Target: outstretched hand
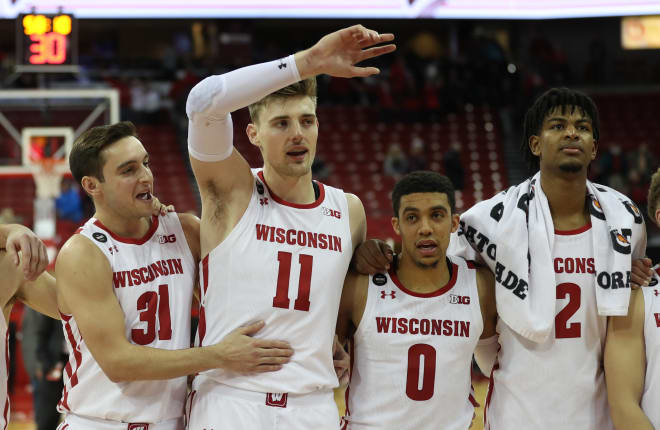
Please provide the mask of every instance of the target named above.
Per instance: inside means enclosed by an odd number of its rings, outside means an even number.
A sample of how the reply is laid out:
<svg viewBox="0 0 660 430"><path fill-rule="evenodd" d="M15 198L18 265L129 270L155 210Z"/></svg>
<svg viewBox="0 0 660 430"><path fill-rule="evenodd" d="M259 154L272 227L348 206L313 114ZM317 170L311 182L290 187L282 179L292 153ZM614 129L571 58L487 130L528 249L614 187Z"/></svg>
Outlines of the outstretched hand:
<svg viewBox="0 0 660 430"><path fill-rule="evenodd" d="M219 343L213 346L219 354L219 360L223 369L243 374L270 372L280 370L284 364L290 361L293 351L288 342L255 338L251 337L262 329L266 323L261 321L246 326L237 328L229 334Z"/></svg>
<svg viewBox="0 0 660 430"><path fill-rule="evenodd" d="M5 227L10 228L7 238L5 247L8 255L17 267L21 264L24 276L28 281L34 281L46 268L49 262L46 247L36 234L26 227L17 224L13 224Z"/></svg>
<svg viewBox="0 0 660 430"><path fill-rule="evenodd" d="M390 33L380 34L361 25L355 25L329 34L320 39L315 45L308 49L295 54L296 64L302 79L321 74L327 74L331 76L348 78L355 77L365 77L380 73L379 69L375 67L358 67L354 65L365 60L393 52L397 47L393 44L374 46L382 43L394 40L394 35Z"/></svg>

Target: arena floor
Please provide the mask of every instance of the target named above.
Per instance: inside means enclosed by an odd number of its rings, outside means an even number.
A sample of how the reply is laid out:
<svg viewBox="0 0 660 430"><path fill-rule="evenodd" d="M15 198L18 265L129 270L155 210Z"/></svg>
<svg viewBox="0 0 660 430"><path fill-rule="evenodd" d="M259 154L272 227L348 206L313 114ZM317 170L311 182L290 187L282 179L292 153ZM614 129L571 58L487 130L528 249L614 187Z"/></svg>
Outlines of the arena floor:
<svg viewBox="0 0 660 430"><path fill-rule="evenodd" d="M476 397L481 406L477 409L473 427L469 430L483 430L483 408L485 396L487 388L487 379L482 379L474 382L474 386L476 393ZM8 427L8 430L36 430L36 426L33 422L17 421L11 421ZM342 413L344 409L344 403L343 390L335 392L335 398Z"/></svg>

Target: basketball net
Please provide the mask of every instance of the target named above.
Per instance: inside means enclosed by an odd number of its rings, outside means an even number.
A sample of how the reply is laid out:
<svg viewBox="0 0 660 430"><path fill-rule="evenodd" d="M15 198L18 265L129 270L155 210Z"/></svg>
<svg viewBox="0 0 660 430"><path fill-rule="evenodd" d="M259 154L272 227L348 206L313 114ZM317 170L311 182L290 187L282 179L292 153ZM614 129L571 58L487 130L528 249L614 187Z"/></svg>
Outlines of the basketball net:
<svg viewBox="0 0 660 430"><path fill-rule="evenodd" d="M56 217L55 200L61 193L61 188L62 175L61 171L56 167L65 160L58 160L51 157L47 157L40 160L36 163L36 168L33 172L33 176L36 186L36 197L34 203L34 232L43 240L50 240L55 238L56 234Z"/></svg>
<svg viewBox="0 0 660 430"><path fill-rule="evenodd" d="M59 160L48 157L39 160L36 170L33 171L33 176L36 186L36 194L37 198L55 198L59 196L61 192L61 188L62 174L56 170L56 167L60 165L64 160Z"/></svg>

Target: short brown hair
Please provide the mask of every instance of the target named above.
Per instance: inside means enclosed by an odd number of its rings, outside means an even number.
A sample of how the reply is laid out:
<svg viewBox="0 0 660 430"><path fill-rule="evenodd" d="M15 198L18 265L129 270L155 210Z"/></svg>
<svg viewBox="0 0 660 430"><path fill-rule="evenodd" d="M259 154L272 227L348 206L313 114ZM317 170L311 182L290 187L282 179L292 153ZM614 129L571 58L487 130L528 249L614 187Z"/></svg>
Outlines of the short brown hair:
<svg viewBox="0 0 660 430"><path fill-rule="evenodd" d="M133 123L129 121L125 121L110 125L100 126L94 127L86 131L75 140L69 158L70 169L76 181L80 184L83 176L91 176L95 177L101 181L104 181L103 172L103 168L105 161L100 154L103 149L123 138L131 136L137 137L137 132Z"/></svg>
<svg viewBox="0 0 660 430"><path fill-rule="evenodd" d="M248 107L251 120L253 123L258 121L259 114L262 108L272 101L277 99L281 100L286 98L300 96L307 96L311 98L316 106L317 98L317 87L316 78L312 77L298 82L283 88L272 93L252 104Z"/></svg>
<svg viewBox="0 0 660 430"><path fill-rule="evenodd" d="M656 210L660 209L659 205L660 201L660 167L652 176L648 194L647 203L647 211L650 218L655 223L655 214Z"/></svg>

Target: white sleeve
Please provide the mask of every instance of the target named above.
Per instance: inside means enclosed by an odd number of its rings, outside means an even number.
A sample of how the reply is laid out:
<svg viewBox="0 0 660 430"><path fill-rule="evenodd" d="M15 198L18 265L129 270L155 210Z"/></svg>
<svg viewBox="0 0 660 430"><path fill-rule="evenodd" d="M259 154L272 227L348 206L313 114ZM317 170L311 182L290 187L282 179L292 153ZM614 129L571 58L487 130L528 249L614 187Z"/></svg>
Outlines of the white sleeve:
<svg viewBox="0 0 660 430"><path fill-rule="evenodd" d="M474 352L475 360L481 371L486 377L490 376L493 367L497 357L497 354L499 350L498 335L494 335L486 339L479 340Z"/></svg>
<svg viewBox="0 0 660 430"><path fill-rule="evenodd" d="M253 103L275 91L300 80L300 77L293 54L283 59L245 67L224 74L207 77L196 85L189 94L186 105L186 111L189 119L188 142L189 154L196 159L209 162L220 161L230 156L233 149L233 126L230 113Z"/></svg>

